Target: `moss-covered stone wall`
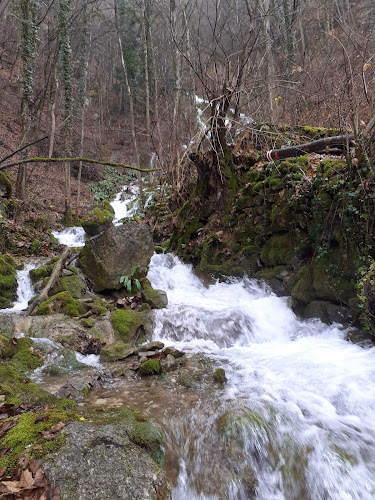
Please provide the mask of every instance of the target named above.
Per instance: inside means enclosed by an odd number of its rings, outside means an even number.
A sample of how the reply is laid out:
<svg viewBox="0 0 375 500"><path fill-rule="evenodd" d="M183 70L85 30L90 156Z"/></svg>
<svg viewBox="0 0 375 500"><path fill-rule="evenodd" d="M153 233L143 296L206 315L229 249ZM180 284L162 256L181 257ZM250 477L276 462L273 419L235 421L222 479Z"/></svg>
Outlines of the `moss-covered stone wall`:
<svg viewBox="0 0 375 500"><path fill-rule="evenodd" d="M360 168L351 166L343 159L313 155L272 163L259 162L250 168L245 156L228 165L232 172L231 176L226 175L226 208L219 211L213 199L200 198L195 188L192 195L174 215L174 228L166 247L176 252L186 260L214 273L228 275L246 274L263 279L271 285L277 293L292 296L294 310L304 316L317 315L328 321L358 316L357 285L360 269L367 265L375 253L374 236L374 215L375 183L367 166Z"/></svg>

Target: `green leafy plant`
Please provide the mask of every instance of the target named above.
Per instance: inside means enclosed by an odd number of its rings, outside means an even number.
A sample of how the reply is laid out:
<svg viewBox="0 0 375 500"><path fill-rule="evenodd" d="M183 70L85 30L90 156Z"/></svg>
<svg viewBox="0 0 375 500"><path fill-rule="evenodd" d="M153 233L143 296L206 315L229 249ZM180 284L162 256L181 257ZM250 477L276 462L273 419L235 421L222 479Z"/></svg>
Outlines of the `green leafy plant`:
<svg viewBox="0 0 375 500"><path fill-rule="evenodd" d="M134 276L136 272L139 267L139 265L137 265L133 267L129 276L127 275L121 276L120 281L129 293L130 293L133 287L135 286L137 290L140 290L141 286L139 281L136 277L135 279Z"/></svg>

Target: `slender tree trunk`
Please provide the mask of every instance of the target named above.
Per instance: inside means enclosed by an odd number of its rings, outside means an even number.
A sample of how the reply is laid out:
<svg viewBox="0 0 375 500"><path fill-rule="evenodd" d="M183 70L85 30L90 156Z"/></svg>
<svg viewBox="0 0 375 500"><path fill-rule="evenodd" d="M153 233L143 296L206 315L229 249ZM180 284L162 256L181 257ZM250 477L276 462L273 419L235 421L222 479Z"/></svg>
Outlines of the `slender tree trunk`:
<svg viewBox="0 0 375 500"><path fill-rule="evenodd" d="M149 75L149 0L143 0L142 30L143 34L143 49L144 65L145 87L145 110L147 142L147 153L149 160L149 168L152 168L151 163L151 135L150 112L150 98ZM153 173L149 172L148 179L149 184L153 183L152 182L152 174Z"/></svg>
<svg viewBox="0 0 375 500"><path fill-rule="evenodd" d="M118 33L118 39L120 50L121 58L121 62L124 75L125 83L127 90L129 102L130 117L132 138L134 146L134 150L136 159L136 163L139 167L140 163L140 157L139 153L137 137L136 132L135 121L134 104L132 90L129 81L127 68L124 55L122 42L120 33ZM141 172L137 172L138 185L139 189L142 206L144 206L145 202L143 188Z"/></svg>

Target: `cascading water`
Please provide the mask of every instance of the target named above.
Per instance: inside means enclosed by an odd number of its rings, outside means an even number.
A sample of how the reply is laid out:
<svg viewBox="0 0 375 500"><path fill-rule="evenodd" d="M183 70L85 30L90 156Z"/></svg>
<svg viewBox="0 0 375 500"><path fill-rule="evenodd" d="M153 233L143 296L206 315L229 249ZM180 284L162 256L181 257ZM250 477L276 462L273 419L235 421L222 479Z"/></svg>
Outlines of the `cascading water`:
<svg viewBox="0 0 375 500"><path fill-rule="evenodd" d="M128 186L124 186L111 203L114 210L114 217L113 221L114 225L122 225L121 219L125 218L130 218L137 214L142 208L139 196L139 189L135 184L131 184ZM59 232L55 231L52 233L57 240L62 244L71 247L83 247L85 244L85 230L81 227L71 227ZM153 192L146 193L144 209L146 209L153 197Z"/></svg>
<svg viewBox="0 0 375 500"><path fill-rule="evenodd" d="M1 313L12 313L19 312L25 310L28 306L28 301L35 295L34 288L31 281L30 277L29 272L37 266L34 262L30 262L26 264L22 270L17 271L17 299L13 306L10 308L0 310Z"/></svg>
<svg viewBox="0 0 375 500"><path fill-rule="evenodd" d="M69 227L59 232L57 231L52 232L53 236L60 242L58 243L65 245L69 247L83 247L85 244L85 233L83 227Z"/></svg>
<svg viewBox="0 0 375 500"><path fill-rule="evenodd" d="M226 371L228 381L220 400L201 402L207 413L196 407L166 428L180 463L178 480L174 490L174 499L223 498L239 499L251 498L245 477L256 476L252 482L258 499L266 500L373 499L375 495L375 351L371 344L359 346L346 340L346 331L338 325L327 326L318 320L298 320L285 301L253 281L246 279L206 286L193 274L191 267L184 265L173 255L154 255L148 276L154 288L164 289L168 293L169 303L167 308L156 312L154 338L188 352L204 352L219 361ZM227 479L225 494L218 489L226 466L233 474L233 480ZM219 424L229 413L233 419L225 435L218 433ZM226 445L229 458L216 464ZM249 465L251 472L244 470L244 463ZM237 456L237 466L232 463Z"/></svg>

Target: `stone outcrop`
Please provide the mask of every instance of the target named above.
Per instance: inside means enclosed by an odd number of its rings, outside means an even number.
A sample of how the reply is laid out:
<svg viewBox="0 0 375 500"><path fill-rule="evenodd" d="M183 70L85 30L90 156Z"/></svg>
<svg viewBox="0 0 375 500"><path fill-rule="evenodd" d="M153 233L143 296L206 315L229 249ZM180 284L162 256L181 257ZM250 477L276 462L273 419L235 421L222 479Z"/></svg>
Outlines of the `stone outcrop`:
<svg viewBox="0 0 375 500"><path fill-rule="evenodd" d="M153 254L154 248L151 234L147 226L133 222L129 222L120 226L113 226L100 234L95 238L87 242L80 255L79 264L85 274L93 284L93 291L98 292L105 290L119 290L122 286L120 280L121 276L132 276L132 272L135 266L138 266L135 277L143 277Z"/></svg>
<svg viewBox="0 0 375 500"><path fill-rule="evenodd" d="M171 498L171 488L160 466L151 458L147 452L128 438L126 426L114 425L97 426L76 422L70 425L63 431L65 443L62 449L50 456L44 465L44 469L54 486L59 486L62 500L77 500L89 498L93 500L113 499L124 500L167 500Z"/></svg>

